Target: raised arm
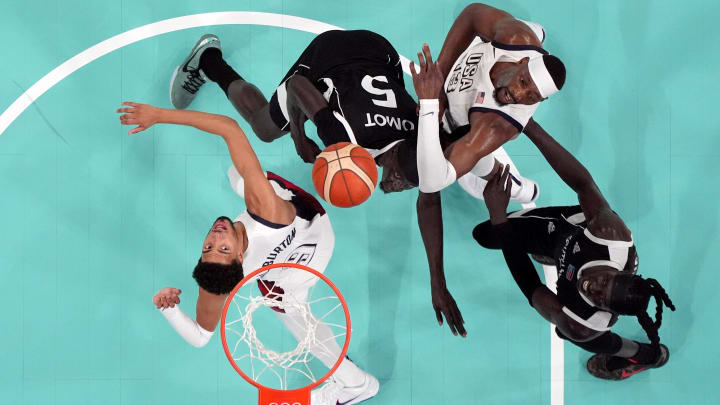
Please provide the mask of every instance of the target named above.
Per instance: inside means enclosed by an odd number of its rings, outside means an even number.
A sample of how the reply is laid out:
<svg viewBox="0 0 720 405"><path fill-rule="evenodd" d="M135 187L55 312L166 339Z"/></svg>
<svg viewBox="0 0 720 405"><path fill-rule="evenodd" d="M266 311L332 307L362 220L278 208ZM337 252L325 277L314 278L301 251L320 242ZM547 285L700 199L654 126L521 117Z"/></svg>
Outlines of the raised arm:
<svg viewBox="0 0 720 405"><path fill-rule="evenodd" d="M481 3L474 3L467 6L456 19L447 35L438 59L438 63L444 79L456 60L469 45L475 37L479 36L490 41L495 40L502 43L513 45L517 44L541 46L541 43L529 27L506 12Z"/></svg>
<svg viewBox="0 0 720 405"><path fill-rule="evenodd" d="M556 141L536 122L532 118L523 131L537 147L551 166L564 182L577 193L579 201L587 220L590 221L603 210L610 210L609 205L601 193L589 172L578 160Z"/></svg>
<svg viewBox="0 0 720 405"><path fill-rule="evenodd" d="M438 323L442 325L444 317L452 333L466 337L467 334L464 327L464 321L455 301L446 285L443 262L443 231L441 197L440 192L430 193L419 192L417 203L417 209L418 223L426 252L430 273L432 303Z"/></svg>
<svg viewBox="0 0 720 405"><path fill-rule="evenodd" d="M264 174L258 159L253 150L244 132L234 120L225 116L194 111L165 109L143 104L125 102L126 107L118 109L119 113L124 113L120 118L123 125L138 125L135 129L131 130L130 134L140 132L157 123L164 123L191 126L205 132L214 134L223 138L227 145L232 161L238 172L245 179L244 188L245 201L248 210L270 221L281 223L291 223L295 214L294 209L290 203L278 197Z"/></svg>

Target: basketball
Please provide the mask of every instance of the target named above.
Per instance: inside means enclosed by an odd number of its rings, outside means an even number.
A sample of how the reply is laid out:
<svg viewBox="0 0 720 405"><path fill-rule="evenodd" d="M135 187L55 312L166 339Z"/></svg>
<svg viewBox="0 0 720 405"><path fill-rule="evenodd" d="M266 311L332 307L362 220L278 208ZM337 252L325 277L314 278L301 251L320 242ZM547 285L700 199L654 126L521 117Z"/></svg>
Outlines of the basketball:
<svg viewBox="0 0 720 405"><path fill-rule="evenodd" d="M368 199L376 186L378 174L374 159L366 150L358 145L348 142L340 142L327 147L317 156L312 172L313 182L318 193L324 200L335 206L346 208L359 205Z"/></svg>

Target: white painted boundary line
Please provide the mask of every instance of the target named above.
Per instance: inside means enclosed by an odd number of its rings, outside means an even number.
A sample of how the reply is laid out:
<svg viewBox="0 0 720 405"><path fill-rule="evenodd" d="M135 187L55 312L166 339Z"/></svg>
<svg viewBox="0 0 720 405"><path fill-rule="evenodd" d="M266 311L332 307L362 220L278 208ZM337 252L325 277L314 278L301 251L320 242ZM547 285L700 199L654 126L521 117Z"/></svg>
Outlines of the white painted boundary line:
<svg viewBox="0 0 720 405"><path fill-rule="evenodd" d="M34 84L9 106L0 116L0 135L2 135L15 119L37 99L59 82L80 68L109 53L136 42L162 34L190 28L219 25L261 25L292 29L318 34L329 30L342 28L314 20L288 15L259 12L236 11L197 14L168 19L145 25L119 34L97 44L74 56L51 71ZM551 405L564 405L564 349L562 340L557 337L551 324ZM546 282L550 289L554 291L557 278L555 267L543 266ZM514 172L518 171L507 154L501 146L495 153L496 157L505 164L510 164ZM401 55L400 59L404 72L409 75L409 59ZM523 208L535 208L535 203L523 205Z"/></svg>

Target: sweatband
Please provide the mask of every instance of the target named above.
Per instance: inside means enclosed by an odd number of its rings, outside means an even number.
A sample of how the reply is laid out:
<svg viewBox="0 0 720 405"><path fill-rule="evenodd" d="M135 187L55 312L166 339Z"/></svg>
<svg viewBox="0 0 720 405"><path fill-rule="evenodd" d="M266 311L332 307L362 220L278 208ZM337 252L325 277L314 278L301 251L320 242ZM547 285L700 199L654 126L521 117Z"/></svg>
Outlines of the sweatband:
<svg viewBox="0 0 720 405"><path fill-rule="evenodd" d="M528 65L529 74L539 91L542 97L546 98L560 90L556 86L554 81L546 67L542 55L529 60Z"/></svg>
<svg viewBox="0 0 720 405"><path fill-rule="evenodd" d="M454 167L445 157L440 143L439 134L439 124L438 120L439 108L439 99L419 99L420 106L418 124L417 159L419 182L419 188L421 192L427 193L431 193L439 191L455 182L456 178L456 172Z"/></svg>
<svg viewBox="0 0 720 405"><path fill-rule="evenodd" d="M187 342L191 345L198 348L205 346L213 336L214 332L208 331L203 328L194 320L182 312L178 304L174 305L176 306L162 309L159 310L179 335Z"/></svg>

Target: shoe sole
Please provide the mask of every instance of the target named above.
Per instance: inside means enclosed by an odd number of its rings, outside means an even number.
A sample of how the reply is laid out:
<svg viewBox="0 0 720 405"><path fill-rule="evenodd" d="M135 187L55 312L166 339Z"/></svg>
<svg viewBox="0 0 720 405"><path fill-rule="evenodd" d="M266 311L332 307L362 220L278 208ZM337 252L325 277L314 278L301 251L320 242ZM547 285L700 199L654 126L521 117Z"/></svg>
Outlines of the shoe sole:
<svg viewBox="0 0 720 405"><path fill-rule="evenodd" d="M368 389L365 394L358 397L349 402L343 405L353 405L367 400L377 395L379 391L379 381L375 377L368 375L369 378L371 378Z"/></svg>
<svg viewBox="0 0 720 405"><path fill-rule="evenodd" d="M179 71L181 67L186 66L189 62L196 54L199 49L209 43L215 41L219 42L219 38L212 34L205 34L198 40L191 50L190 53L182 63L176 67L174 71L170 81L169 92L169 96L171 103L175 108L179 109L181 108L176 107L172 101L172 95L173 85ZM219 45L217 49L220 49Z"/></svg>

